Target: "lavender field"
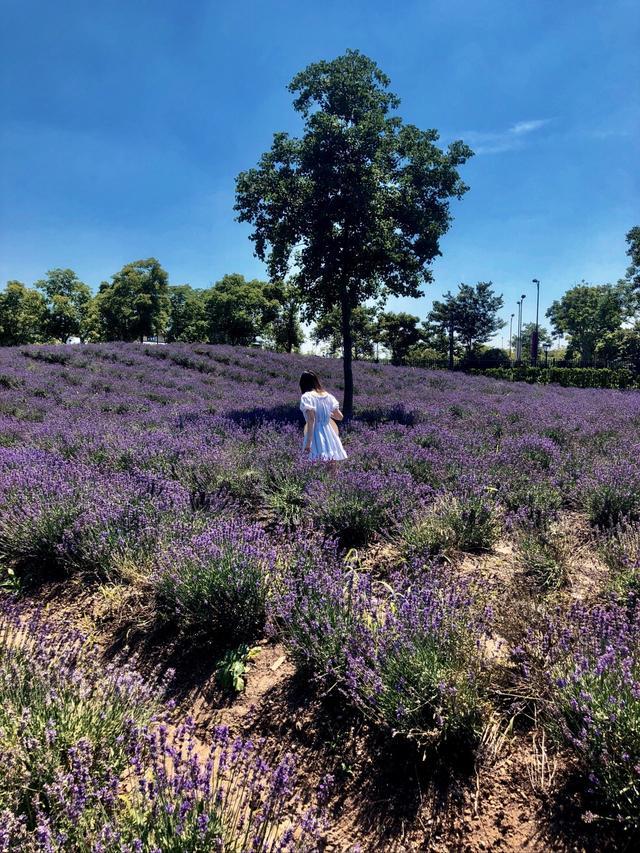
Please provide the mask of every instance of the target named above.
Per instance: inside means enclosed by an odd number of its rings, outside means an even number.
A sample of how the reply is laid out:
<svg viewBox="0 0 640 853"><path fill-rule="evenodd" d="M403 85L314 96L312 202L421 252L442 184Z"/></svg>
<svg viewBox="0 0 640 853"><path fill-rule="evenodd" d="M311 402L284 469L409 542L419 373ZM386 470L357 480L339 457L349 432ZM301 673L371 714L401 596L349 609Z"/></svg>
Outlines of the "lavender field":
<svg viewBox="0 0 640 853"><path fill-rule="evenodd" d="M355 418L340 430L349 459L334 470L303 458L297 384L301 369L313 369L340 398L341 362L220 346L95 345L0 348L0 851L416 850L625 849L640 830L640 392L532 386L455 373L356 363Z"/></svg>

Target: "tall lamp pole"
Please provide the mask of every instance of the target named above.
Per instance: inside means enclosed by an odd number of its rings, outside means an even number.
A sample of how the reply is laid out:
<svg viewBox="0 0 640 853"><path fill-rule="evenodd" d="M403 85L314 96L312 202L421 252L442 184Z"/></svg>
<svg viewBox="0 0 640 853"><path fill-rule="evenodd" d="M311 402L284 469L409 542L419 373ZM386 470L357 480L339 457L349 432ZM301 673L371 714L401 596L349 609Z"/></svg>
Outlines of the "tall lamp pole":
<svg viewBox="0 0 640 853"><path fill-rule="evenodd" d="M516 359L518 363L522 361L522 318L523 302L526 297L526 294L522 294L519 302L518 333L517 355Z"/></svg>
<svg viewBox="0 0 640 853"><path fill-rule="evenodd" d="M512 325L513 321L514 313L511 313L510 317L509 332L509 358L510 364L512 359Z"/></svg>
<svg viewBox="0 0 640 853"><path fill-rule="evenodd" d="M537 290L536 301L536 311L535 328L531 343L531 350L532 362L535 367L538 363L539 326L539 302L540 282L537 278L531 281L536 285Z"/></svg>

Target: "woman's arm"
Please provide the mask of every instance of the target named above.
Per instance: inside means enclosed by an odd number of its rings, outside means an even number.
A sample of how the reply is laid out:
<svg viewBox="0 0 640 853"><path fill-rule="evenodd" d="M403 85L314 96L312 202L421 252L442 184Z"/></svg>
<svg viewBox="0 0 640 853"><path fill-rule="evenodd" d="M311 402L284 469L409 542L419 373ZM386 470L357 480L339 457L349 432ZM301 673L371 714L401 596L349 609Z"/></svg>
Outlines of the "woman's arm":
<svg viewBox="0 0 640 853"><path fill-rule="evenodd" d="M343 415L339 408L337 408L333 410L331 414L331 418L336 421L342 421L344 416Z"/></svg>
<svg viewBox="0 0 640 853"><path fill-rule="evenodd" d="M315 411L312 409L306 409L306 439L303 451L308 452L311 450L311 446L315 422Z"/></svg>

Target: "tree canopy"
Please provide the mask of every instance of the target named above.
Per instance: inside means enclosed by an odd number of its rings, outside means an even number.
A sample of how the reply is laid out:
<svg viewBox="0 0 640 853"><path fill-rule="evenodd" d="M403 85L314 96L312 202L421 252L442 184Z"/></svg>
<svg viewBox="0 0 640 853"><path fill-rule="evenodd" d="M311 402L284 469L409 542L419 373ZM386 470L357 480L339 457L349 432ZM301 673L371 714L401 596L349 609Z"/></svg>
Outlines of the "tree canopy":
<svg viewBox="0 0 640 853"><path fill-rule="evenodd" d="M303 119L304 131L300 139L283 132L275 133L272 146L255 167L239 174L236 184L236 210L240 221L253 225L251 236L257 256L266 262L272 279L283 279L292 268L308 322L312 322L336 304L340 306L344 369L344 413L350 417L353 403L352 358L352 309L383 293L410 296L421 296L420 285L431 280L430 263L440 253L439 241L450 225L449 199L462 197L467 189L457 170L473 153L462 141L455 141L444 150L435 145L439 137L436 130L421 130L390 113L399 106L399 98L389 91L389 79L372 60L357 51L349 51L335 60L313 63L293 78L288 90L295 96L293 106Z"/></svg>
<svg viewBox="0 0 640 853"><path fill-rule="evenodd" d="M567 291L559 300L554 301L546 313L552 324L554 334L566 336L568 340L567 357L571 358L574 354L578 354L582 365L589 365L593 363L597 345L606 335L619 329L624 321L629 316L630 308L627 289L623 284L590 285L583 282Z"/></svg>
<svg viewBox="0 0 640 853"><path fill-rule="evenodd" d="M206 305L206 291L192 288L189 284L169 286L168 290L170 303L170 318L167 333L167 342L184 342L207 341L207 325L205 313Z"/></svg>
<svg viewBox="0 0 640 853"><path fill-rule="evenodd" d="M386 312L381 315L379 320L380 340L389 351L392 363L396 365L401 365L405 363L410 352L422 339L422 334L419 325L420 321L419 317L403 312L396 313Z"/></svg>
<svg viewBox="0 0 640 853"><path fill-rule="evenodd" d="M351 324L353 355L356 360L366 359L373 357L375 347L379 334L377 322L377 311L375 307L357 306L352 310ZM317 344L326 344L330 355L335 357L342 354L342 348L343 340L341 324L341 311L340 306L336 305L317 319L310 338Z"/></svg>
<svg viewBox="0 0 640 853"><path fill-rule="evenodd" d="M428 318L428 323L447 332L449 341L449 358L452 363L455 341L464 348L466 358L471 358L479 346L487 342L506 323L497 315L504 305L503 296L494 294L492 282L479 282L474 286L460 283L457 294L445 293L442 300L435 300Z"/></svg>
<svg viewBox="0 0 640 853"><path fill-rule="evenodd" d="M0 292L0 346L14 346L24 344L38 343L42 341L46 315L46 302L41 292L29 288L21 282L12 280L7 283L4 292Z"/></svg>
<svg viewBox="0 0 640 853"><path fill-rule="evenodd" d="M43 291L46 299L45 336L64 343L69 338L75 336L85 338L89 307L92 297L91 288L79 280L74 270L57 268L48 271L45 279L37 280L34 286Z"/></svg>
<svg viewBox="0 0 640 853"><path fill-rule="evenodd" d="M92 308L94 332L105 340L117 340L130 341L164 333L169 319L171 306L168 287L168 276L155 257L126 264L121 270L112 277L112 282L102 282Z"/></svg>
<svg viewBox="0 0 640 853"><path fill-rule="evenodd" d="M626 273L627 278L635 289L640 290L640 226L635 226L626 234L626 240L628 247L626 252L630 259L630 263Z"/></svg>
<svg viewBox="0 0 640 853"><path fill-rule="evenodd" d="M258 338L265 332L267 326L277 318L279 312L281 291L279 285L257 280L246 280L242 274L235 273L226 275L206 293L206 312L208 339L212 343L248 346L257 342Z"/></svg>
<svg viewBox="0 0 640 853"><path fill-rule="evenodd" d="M277 315L268 325L265 331L265 337L276 351L291 353L299 350L304 342L304 335L300 320L300 296L296 287L289 283L282 283L278 288L277 296L280 304Z"/></svg>
<svg viewBox="0 0 640 853"><path fill-rule="evenodd" d="M521 334L521 342L522 340L521 350L524 358L529 358L532 354L532 341L535 330L535 322L530 322L522 325ZM540 352L544 344L552 344L552 337L546 328L539 326L538 333L538 362L540 358ZM516 332L513 334L511 343L514 351L517 349L518 337Z"/></svg>

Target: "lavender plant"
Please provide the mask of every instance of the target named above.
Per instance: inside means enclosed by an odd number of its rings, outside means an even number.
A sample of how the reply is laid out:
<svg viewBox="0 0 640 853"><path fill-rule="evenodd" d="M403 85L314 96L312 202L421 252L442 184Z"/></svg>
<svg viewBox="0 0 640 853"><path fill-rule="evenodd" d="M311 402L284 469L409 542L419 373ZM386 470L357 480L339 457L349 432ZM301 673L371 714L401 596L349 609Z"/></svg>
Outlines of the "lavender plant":
<svg viewBox="0 0 640 853"><path fill-rule="evenodd" d="M612 528L624 521L640 520L640 464L636 458L631 462L627 460L609 461L605 464L601 462L596 466L592 475L585 485L586 505L590 520L593 525L602 529Z"/></svg>
<svg viewBox="0 0 640 853"><path fill-rule="evenodd" d="M603 816L618 821L630 829L640 829L640 610L612 603L593 606L577 603L566 613L559 610L546 621L539 632L531 631L524 645L516 650L515 656L528 683L536 685L545 704L548 726L575 752L587 782L587 791Z"/></svg>
<svg viewBox="0 0 640 853"><path fill-rule="evenodd" d="M522 525L518 530L517 545L520 563L525 572L542 591L547 592L556 591L566 584L567 578L566 549L562 540L558 533L547 528L540 528L537 524Z"/></svg>
<svg viewBox="0 0 640 853"><path fill-rule="evenodd" d="M623 523L604 541L601 547L602 557L610 572L609 585L611 591L623 601L630 601L634 603L640 600L640 524Z"/></svg>
<svg viewBox="0 0 640 853"><path fill-rule="evenodd" d="M323 782L314 803L305 805L294 792L295 766L289 754L272 767L260 755L261 745L233 738L224 726L216 729L207 748L197 741L191 719L173 729L151 716L157 698L133 673L103 667L94 650L88 650L80 637L59 638L41 618L25 619L19 608L4 604L0 627L0 851L75 851L90 853L131 851L187 853L258 851L262 853L318 849L325 828L322 810L328 794L329 778Z"/></svg>
<svg viewBox="0 0 640 853"><path fill-rule="evenodd" d="M414 507L419 499L419 490L408 475L387 473L383 476L372 471L362 472L346 471L341 477L333 480L316 481L309 497L311 515L329 536L335 537L343 548L348 549L369 544L375 536L389 533L398 516L402 517Z"/></svg>
<svg viewBox="0 0 640 853"><path fill-rule="evenodd" d="M151 579L159 620L176 627L192 643L222 642L231 645L256 638L263 629L269 576L275 561L275 551L263 530L257 525L234 520L226 520L215 523L185 542L176 542L163 554Z"/></svg>
<svg viewBox="0 0 640 853"><path fill-rule="evenodd" d="M158 699L133 672L105 667L80 634L71 634L62 641L38 614L30 618L25 617L15 605L5 601L0 616L0 809L7 809L25 820L28 830L38 825L38 812L51 812L53 789L66 774L75 775L74 764L76 758L98 783L103 784L112 772L122 772L127 762L123 738L132 727L149 719Z"/></svg>
<svg viewBox="0 0 640 853"><path fill-rule="evenodd" d="M460 496L449 494L440 494L426 511L406 520L401 524L398 537L405 557L445 555L457 551L475 552L490 549L499 537L501 529L494 504L485 492L475 493L471 492Z"/></svg>
<svg viewBox="0 0 640 853"><path fill-rule="evenodd" d="M483 716L485 681L482 638L487 628L486 614L475 600L469 584L451 579L433 567L429 572L422 566L413 568L417 579L411 584L399 577L391 586L375 584L368 574L318 560L314 567L306 561L303 572L292 572L283 585L276 606L276 618L284 639L298 663L312 672L325 691L337 690L355 708L386 732L398 733L425 746L451 739L473 741Z"/></svg>

